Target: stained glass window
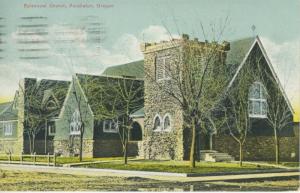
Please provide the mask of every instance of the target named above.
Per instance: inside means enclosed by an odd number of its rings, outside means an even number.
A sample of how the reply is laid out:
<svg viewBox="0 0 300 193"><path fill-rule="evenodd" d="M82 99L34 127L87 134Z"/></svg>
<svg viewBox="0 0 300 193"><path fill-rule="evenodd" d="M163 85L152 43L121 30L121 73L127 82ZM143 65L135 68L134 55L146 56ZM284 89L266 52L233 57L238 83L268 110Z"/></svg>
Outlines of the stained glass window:
<svg viewBox="0 0 300 193"><path fill-rule="evenodd" d="M82 123L81 124L80 114L78 110L75 110L72 116L70 126L70 134L75 135L80 134L80 131Z"/></svg>
<svg viewBox="0 0 300 193"><path fill-rule="evenodd" d="M267 93L262 83L258 82L256 82L250 87L249 94L249 116L251 117L262 118L266 118L267 116L267 108L268 108L266 96L267 96Z"/></svg>

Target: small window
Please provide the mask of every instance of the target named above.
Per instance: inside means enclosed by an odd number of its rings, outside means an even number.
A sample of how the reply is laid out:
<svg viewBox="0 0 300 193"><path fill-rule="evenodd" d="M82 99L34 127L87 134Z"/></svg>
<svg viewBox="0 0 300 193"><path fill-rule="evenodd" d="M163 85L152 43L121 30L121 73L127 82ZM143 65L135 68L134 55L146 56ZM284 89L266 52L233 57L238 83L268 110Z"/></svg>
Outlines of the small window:
<svg viewBox="0 0 300 193"><path fill-rule="evenodd" d="M154 131L161 131L162 129L162 124L161 117L158 115L156 115L154 119Z"/></svg>
<svg viewBox="0 0 300 193"><path fill-rule="evenodd" d="M76 109L74 113L73 113L70 125L70 134L72 135L76 135L80 134L81 125L82 125L79 111L77 110Z"/></svg>
<svg viewBox="0 0 300 193"><path fill-rule="evenodd" d="M164 126L163 130L168 131L172 130L171 129L171 121L169 113L168 115L167 113L164 117Z"/></svg>
<svg viewBox="0 0 300 193"><path fill-rule="evenodd" d="M158 57L156 60L156 66L155 64L156 70L156 80L166 80L170 79L171 75L170 76L171 69L170 71L171 67L171 60L170 56L165 56L161 57Z"/></svg>
<svg viewBox="0 0 300 193"><path fill-rule="evenodd" d="M267 118L267 107L268 109L267 101L266 97L267 93L262 83L258 82L256 82L250 87L249 94L249 115L250 117L261 118Z"/></svg>
<svg viewBox="0 0 300 193"><path fill-rule="evenodd" d="M56 129L54 124L53 123L49 123L48 126L48 132L50 136L54 136L56 132Z"/></svg>
<svg viewBox="0 0 300 193"><path fill-rule="evenodd" d="M119 129L119 127L118 120L107 120L103 121L103 132L108 133L118 133Z"/></svg>
<svg viewBox="0 0 300 193"><path fill-rule="evenodd" d="M13 126L12 122L7 122L3 124L4 130L4 136L12 136Z"/></svg>

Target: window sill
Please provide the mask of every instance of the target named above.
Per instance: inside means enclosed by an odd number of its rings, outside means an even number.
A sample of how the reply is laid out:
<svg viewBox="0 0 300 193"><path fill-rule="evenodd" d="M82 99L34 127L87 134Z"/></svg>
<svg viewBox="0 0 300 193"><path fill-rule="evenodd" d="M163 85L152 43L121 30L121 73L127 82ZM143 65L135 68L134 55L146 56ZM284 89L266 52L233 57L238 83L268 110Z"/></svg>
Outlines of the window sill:
<svg viewBox="0 0 300 193"><path fill-rule="evenodd" d="M4 137L0 139L0 141L13 141L17 140L17 137L15 136L6 136L8 137Z"/></svg>
<svg viewBox="0 0 300 193"><path fill-rule="evenodd" d="M162 79L158 79L155 81L159 82L168 81L172 79L170 78L164 78Z"/></svg>
<svg viewBox="0 0 300 193"><path fill-rule="evenodd" d="M252 118L256 118L265 119L268 117L266 115L262 115L250 114L249 117Z"/></svg>
<svg viewBox="0 0 300 193"><path fill-rule="evenodd" d="M171 132L171 129L166 130L156 129L158 130L153 130L153 132L163 132L167 133Z"/></svg>
<svg viewBox="0 0 300 193"><path fill-rule="evenodd" d="M118 131L109 131L105 130L107 131L103 131L103 133L118 133Z"/></svg>
<svg viewBox="0 0 300 193"><path fill-rule="evenodd" d="M80 132L71 132L70 135L80 135Z"/></svg>

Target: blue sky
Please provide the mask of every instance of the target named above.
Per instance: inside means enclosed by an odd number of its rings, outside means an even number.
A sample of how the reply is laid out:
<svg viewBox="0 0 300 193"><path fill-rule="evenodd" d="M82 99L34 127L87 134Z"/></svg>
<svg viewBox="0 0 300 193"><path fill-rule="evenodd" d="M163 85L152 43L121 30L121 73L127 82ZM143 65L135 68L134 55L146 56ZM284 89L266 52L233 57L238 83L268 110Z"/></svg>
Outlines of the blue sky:
<svg viewBox="0 0 300 193"><path fill-rule="evenodd" d="M175 0L140 0L90 1L77 0L73 1L67 0L40 1L28 0L1 0L0 5L0 17L6 18L0 21L5 24L5 28L1 29L5 34L4 39L7 43L0 46L5 51L0 54L6 56L0 62L0 97L4 100L11 98L17 87L17 83L19 79L26 76L42 78L70 79L70 75L75 72L99 74L108 66L125 63L143 58L138 45L144 41L158 41L168 39L170 33L175 36L179 33L187 33L200 39L205 40L200 26L202 22L207 34L213 34L209 31L211 24L218 26L223 23L228 16L228 22L222 40L231 40L255 35L259 35L283 84L294 107L300 109L300 90L299 86L300 56L300 0L242 0L197 0L193 1ZM53 31L72 29L76 34L74 38L82 40L66 46L64 51L59 51L58 46L54 42L47 44L49 59L37 60L19 60L16 42L19 38L17 34L18 30L16 26L22 22L19 17L44 16L48 18L49 40L55 38ZM94 16L104 24L105 38L98 46L85 42L87 36L86 31L79 27L86 16ZM82 4L90 4L95 8L70 8L70 3L75 5ZM29 6L46 4L48 8L24 8L25 4ZM49 8L51 3L56 5L67 6L64 8ZM107 8L96 8L97 4L104 4ZM254 33L250 28L253 24L256 28ZM71 57L78 54L82 57Z"/></svg>

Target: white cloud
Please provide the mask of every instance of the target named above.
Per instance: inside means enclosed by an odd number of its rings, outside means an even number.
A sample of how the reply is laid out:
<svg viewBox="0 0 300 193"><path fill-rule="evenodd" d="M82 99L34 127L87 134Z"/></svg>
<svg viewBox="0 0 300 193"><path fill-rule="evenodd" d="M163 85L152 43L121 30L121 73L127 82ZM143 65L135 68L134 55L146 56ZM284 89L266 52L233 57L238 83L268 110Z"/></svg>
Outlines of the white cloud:
<svg viewBox="0 0 300 193"><path fill-rule="evenodd" d="M113 47L113 52L122 54L127 56L129 60L133 61L134 60L138 60L143 58L142 52L140 50L140 42L138 39L138 38L131 34L124 34L117 40Z"/></svg>
<svg viewBox="0 0 300 193"><path fill-rule="evenodd" d="M173 38L179 38L179 35L171 34L167 31L167 29L161 26L157 25L152 25L147 28L143 30L142 31L140 35L141 40L144 42L158 42L164 40L170 40Z"/></svg>
<svg viewBox="0 0 300 193"><path fill-rule="evenodd" d="M0 63L1 70L0 73L0 97L10 95L12 96L17 87L20 78L27 77L46 78L51 79L70 80L72 73L78 73L101 74L103 70L109 66L121 64L143 59L143 55L140 49L140 42L158 42L164 40L170 40L170 38L178 38L179 36L174 35L170 36L168 32L163 26L151 25L135 35L133 34L124 34L120 36L110 48L105 47L102 45L88 42L88 34L83 28L63 25L53 25L48 28L49 35L47 39L43 36L35 35L25 40L48 40L48 44L45 44L44 47L49 49L47 53L49 57L48 59L38 60L22 60L18 59L17 45L17 41L25 38L17 33L20 31L12 31L9 42L12 42L11 46L14 51L10 54L10 58ZM58 40L72 40L67 43L60 44Z"/></svg>
<svg viewBox="0 0 300 193"><path fill-rule="evenodd" d="M281 43L277 43L263 36L261 39L268 55L269 56L274 68L278 75L280 80L286 91L288 96L293 103L299 108L300 106L300 85L299 87L300 79L299 73L300 71L300 38L296 39L292 41L288 41Z"/></svg>

